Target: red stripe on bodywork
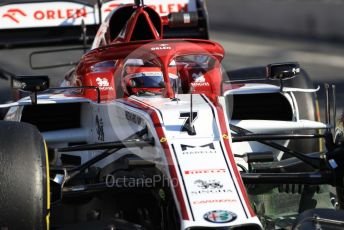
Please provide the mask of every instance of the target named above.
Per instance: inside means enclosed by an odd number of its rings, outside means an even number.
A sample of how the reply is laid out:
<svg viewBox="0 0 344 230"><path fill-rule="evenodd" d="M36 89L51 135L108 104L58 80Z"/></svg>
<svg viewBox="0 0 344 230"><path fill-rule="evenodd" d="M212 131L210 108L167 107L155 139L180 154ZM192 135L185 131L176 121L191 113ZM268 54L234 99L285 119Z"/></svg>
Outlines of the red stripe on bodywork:
<svg viewBox="0 0 344 230"><path fill-rule="evenodd" d="M235 162L234 156L231 150L230 144L228 139L223 138L223 142L224 142L228 158L229 158L231 165L238 182L241 193L248 208L251 216L252 217L256 216L256 215L251 206L248 198L247 193L240 174L237 168L237 166ZM225 135L229 136L228 130L226 124L224 114L222 108L215 106L217 111L217 114L219 121L222 135L226 134Z"/></svg>
<svg viewBox="0 0 344 230"><path fill-rule="evenodd" d="M180 206L183 220L189 220L189 215L188 215L185 203L180 185L181 185L177 173L175 166L169 146L167 141L162 143L160 142L163 148L166 155L166 158L169 165L169 171L172 178L177 180L177 185L173 186ZM138 102L140 101L135 101L129 98L128 97L127 101L121 101L124 103L129 106L142 110L149 114L153 122L156 131L160 140L161 138L165 138L165 136L164 132L162 128L161 122L155 109L148 106L148 105Z"/></svg>

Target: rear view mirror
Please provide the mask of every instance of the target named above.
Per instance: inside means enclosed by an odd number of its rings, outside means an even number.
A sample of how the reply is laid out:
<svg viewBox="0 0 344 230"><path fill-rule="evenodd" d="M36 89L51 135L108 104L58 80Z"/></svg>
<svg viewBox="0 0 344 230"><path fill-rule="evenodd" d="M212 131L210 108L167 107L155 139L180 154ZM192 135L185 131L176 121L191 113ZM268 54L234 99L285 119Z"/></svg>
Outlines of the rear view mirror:
<svg viewBox="0 0 344 230"><path fill-rule="evenodd" d="M12 77L12 87L13 89L17 89L22 91L31 92L38 92L46 90L49 88L49 80L48 76L16 76Z"/></svg>
<svg viewBox="0 0 344 230"><path fill-rule="evenodd" d="M48 76L13 76L11 80L11 84L13 89L15 89L26 92L29 92L32 103L33 104L37 104L37 92L45 91L45 90L49 89L49 80Z"/></svg>
<svg viewBox="0 0 344 230"><path fill-rule="evenodd" d="M299 63L295 63L281 63L271 64L266 67L266 75L268 79L275 80L285 80L290 79L294 77L300 73L300 67Z"/></svg>

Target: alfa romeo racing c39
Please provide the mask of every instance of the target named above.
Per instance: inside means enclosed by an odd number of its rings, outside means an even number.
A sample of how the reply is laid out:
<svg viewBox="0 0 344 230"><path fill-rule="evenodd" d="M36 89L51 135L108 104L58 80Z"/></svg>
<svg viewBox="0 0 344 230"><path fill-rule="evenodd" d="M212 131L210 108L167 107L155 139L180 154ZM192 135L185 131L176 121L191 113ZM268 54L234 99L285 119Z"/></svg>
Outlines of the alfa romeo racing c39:
<svg viewBox="0 0 344 230"><path fill-rule="evenodd" d="M181 229L185 230L214 229L273 229L282 227L281 218L287 219L291 214L282 215L281 207L273 212L277 215L274 219L269 211L283 201L275 198L287 194L299 194L301 198L295 202L298 208L291 225L295 229L315 229L318 225L325 229L341 229L344 213L340 210L314 208L306 201L314 198L313 190L324 184L335 186L336 194L327 200L338 199L337 209L343 209L343 145L332 137L330 124L302 118L302 105L296 94L313 94L317 89L289 87L288 82L304 76L298 62L271 64L262 69L263 76L259 80L245 79L233 80L231 76L244 76L243 70L226 73L220 64L225 54L222 45L207 39L183 38L164 38L164 28L187 30L199 22L199 12L177 12L162 16L141 1L134 4L122 5L111 11L98 30L90 51L83 55L77 66L67 73L60 87L50 87L48 76L13 76L12 87L29 94L16 102L1 105L0 108L9 108L4 120L0 122L0 208L0 229ZM319 138L326 141L326 151L301 153L290 148L294 142L310 140L317 148ZM270 194L276 194L270 200L265 197ZM199 6L203 6L201 1L195 1Z"/></svg>

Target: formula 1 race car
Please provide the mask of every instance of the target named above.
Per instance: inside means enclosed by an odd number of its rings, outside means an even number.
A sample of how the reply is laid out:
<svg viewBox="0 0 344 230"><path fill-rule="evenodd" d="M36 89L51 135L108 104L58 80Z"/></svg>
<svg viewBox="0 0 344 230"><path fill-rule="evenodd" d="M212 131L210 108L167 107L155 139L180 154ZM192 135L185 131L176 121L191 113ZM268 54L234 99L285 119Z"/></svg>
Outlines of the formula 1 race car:
<svg viewBox="0 0 344 230"><path fill-rule="evenodd" d="M60 87L50 87L48 76L12 76L12 87L30 94L16 102L0 105L1 108L9 108L4 120L0 122L0 229L186 229L190 230L211 229L341 229L344 224L343 200L344 148L340 131L333 139L331 123L300 119L301 107L307 107L296 99L295 93L311 94L318 90L287 87L287 82L300 77L301 69L298 63L286 63L270 64L263 69L264 76L250 76L262 78L244 79L246 69L228 73L243 77L238 80L231 80L221 66L224 51L221 45L206 39L163 39L164 28L177 26L186 28L198 22L197 13L180 12L162 16L141 1L135 3L121 6L111 12L100 27L89 52L84 55L76 67L69 71ZM290 141L325 139L326 151L301 153L290 148ZM330 116L329 101L326 105L327 122Z"/></svg>

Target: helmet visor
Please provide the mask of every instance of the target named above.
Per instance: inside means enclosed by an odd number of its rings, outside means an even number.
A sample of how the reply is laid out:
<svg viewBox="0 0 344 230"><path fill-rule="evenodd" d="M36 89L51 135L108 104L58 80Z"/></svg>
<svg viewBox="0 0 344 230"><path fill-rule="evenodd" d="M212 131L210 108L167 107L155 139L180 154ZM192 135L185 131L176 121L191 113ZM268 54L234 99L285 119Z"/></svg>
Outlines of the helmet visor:
<svg viewBox="0 0 344 230"><path fill-rule="evenodd" d="M132 88L164 88L165 86L163 74L160 72L142 72L144 73L139 73L131 75L126 77L129 84ZM169 74L170 80L172 84L176 80L177 76L173 74Z"/></svg>
<svg viewBox="0 0 344 230"><path fill-rule="evenodd" d="M135 74L130 77L129 78L130 84L132 88L161 88L163 87L163 83L164 81L162 73L158 72L144 72L146 73L141 73Z"/></svg>

